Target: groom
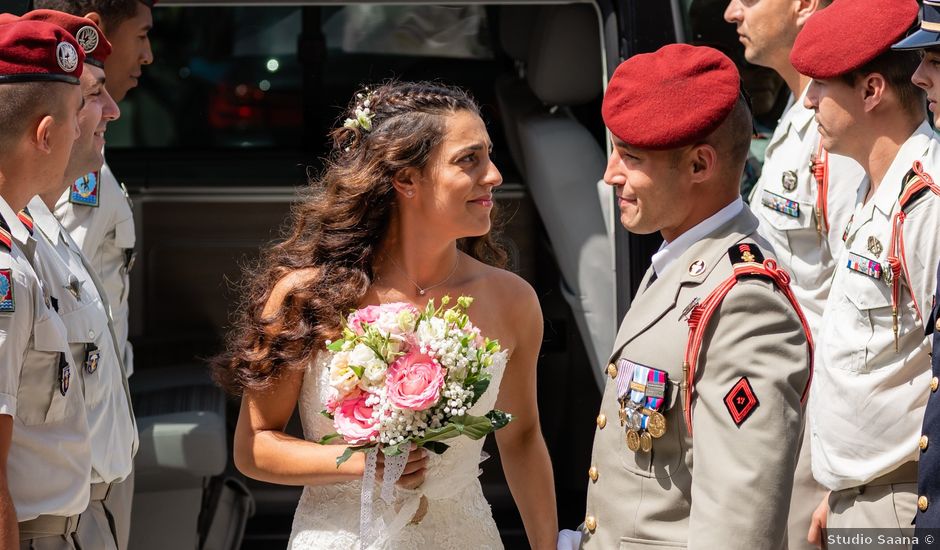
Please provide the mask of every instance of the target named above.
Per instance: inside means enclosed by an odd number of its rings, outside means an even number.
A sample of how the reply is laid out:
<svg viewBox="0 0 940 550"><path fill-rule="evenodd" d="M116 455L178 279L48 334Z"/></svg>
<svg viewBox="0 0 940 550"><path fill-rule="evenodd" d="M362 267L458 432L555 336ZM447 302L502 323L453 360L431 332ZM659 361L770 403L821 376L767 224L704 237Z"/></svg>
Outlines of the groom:
<svg viewBox="0 0 940 550"><path fill-rule="evenodd" d="M609 377L597 422L581 547L588 549L668 547L698 549L786 549L786 528L791 488L802 433L803 407L811 376L812 342L803 316L788 286L789 276L776 267L771 250L757 233L758 222L738 196L738 184L748 151L753 121L733 62L715 49L677 44L629 59L616 70L603 100L603 117L615 144L603 180L616 188L623 226L640 235L660 231L665 241L656 255L620 328L607 369ZM796 208L784 200L774 208Z"/></svg>

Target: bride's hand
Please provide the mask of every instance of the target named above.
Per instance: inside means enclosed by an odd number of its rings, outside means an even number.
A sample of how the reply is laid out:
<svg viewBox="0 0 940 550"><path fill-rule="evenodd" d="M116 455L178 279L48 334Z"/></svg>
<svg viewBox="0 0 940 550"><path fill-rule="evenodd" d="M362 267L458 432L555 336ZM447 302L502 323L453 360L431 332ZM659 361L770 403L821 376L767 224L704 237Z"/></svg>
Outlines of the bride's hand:
<svg viewBox="0 0 940 550"><path fill-rule="evenodd" d="M427 452L424 448L418 449L413 443L403 474L396 484L403 489L414 490L421 486L426 479L428 460ZM382 481L384 473L384 454L381 452L377 452L376 480Z"/></svg>

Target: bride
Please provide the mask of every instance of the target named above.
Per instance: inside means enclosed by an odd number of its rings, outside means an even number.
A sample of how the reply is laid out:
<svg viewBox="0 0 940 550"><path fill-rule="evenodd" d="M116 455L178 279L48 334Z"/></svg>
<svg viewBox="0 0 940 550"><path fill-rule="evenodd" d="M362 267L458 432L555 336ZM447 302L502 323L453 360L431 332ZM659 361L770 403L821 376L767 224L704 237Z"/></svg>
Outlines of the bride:
<svg viewBox="0 0 940 550"><path fill-rule="evenodd" d="M243 474L265 482L305 486L294 517L290 548L345 550L360 546L360 494L365 461L362 452L336 468L345 445L322 445L315 442L333 430L332 422L319 414L330 394L325 341L338 335L341 321L352 309L374 304L407 301L423 309L428 300L469 295L475 299L469 315L485 336L497 339L509 354L492 366L493 382L470 413L479 414L495 407L512 414L515 420L495 434L504 471L532 548L556 548L557 525L552 467L540 430L536 398L536 367L543 326L539 304L533 289L519 277L501 268L507 257L490 236L493 191L503 180L490 158L492 144L475 102L463 90L430 83L393 82L356 94L348 107L344 124L332 132L333 148L321 177L295 209L287 239L271 248L251 277L226 351L214 364L216 379L228 390L242 397L234 444L234 461ZM370 548L437 549L503 548L477 476L483 442L461 437L442 455L413 450L396 489L401 498L421 494L421 506L405 527L388 528ZM297 404L300 410L305 439L294 438L283 431Z"/></svg>

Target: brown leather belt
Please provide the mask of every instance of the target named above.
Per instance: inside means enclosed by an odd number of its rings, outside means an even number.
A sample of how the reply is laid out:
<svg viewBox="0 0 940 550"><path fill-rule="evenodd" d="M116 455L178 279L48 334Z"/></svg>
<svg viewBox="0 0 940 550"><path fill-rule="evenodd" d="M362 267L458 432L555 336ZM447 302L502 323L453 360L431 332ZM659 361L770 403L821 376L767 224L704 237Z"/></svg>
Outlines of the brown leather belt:
<svg viewBox="0 0 940 550"><path fill-rule="evenodd" d="M79 515L67 516L42 515L33 519L18 523L19 537L20 541L49 536L68 536L76 531L79 521Z"/></svg>

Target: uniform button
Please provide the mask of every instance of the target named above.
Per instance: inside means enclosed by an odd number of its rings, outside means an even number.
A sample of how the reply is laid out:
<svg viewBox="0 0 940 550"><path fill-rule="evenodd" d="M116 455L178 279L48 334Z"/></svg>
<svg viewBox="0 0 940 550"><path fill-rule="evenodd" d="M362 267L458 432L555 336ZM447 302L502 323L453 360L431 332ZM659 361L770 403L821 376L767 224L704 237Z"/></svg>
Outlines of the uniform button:
<svg viewBox="0 0 940 550"><path fill-rule="evenodd" d="M611 363L607 365L607 372L611 379L616 378L617 374L617 368L615 364Z"/></svg>
<svg viewBox="0 0 940 550"><path fill-rule="evenodd" d="M922 451L926 451L929 442L928 437L927 435L922 435L919 441L919 446L921 450Z"/></svg>
<svg viewBox="0 0 940 550"><path fill-rule="evenodd" d="M917 503L918 507L921 512L925 512L928 508L929 504L928 498L925 496L920 496Z"/></svg>
<svg viewBox="0 0 940 550"><path fill-rule="evenodd" d="M596 530L597 526L597 522L594 516L588 515L585 519L584 524L587 529L592 533Z"/></svg>
<svg viewBox="0 0 940 550"><path fill-rule="evenodd" d="M594 466L592 466L589 470L588 474L592 482L596 482L598 478L599 474L598 469Z"/></svg>
<svg viewBox="0 0 940 550"><path fill-rule="evenodd" d="M96 333L92 330L89 330L88 334L89 338L94 338L95 334Z"/></svg>
<svg viewBox="0 0 940 550"><path fill-rule="evenodd" d="M606 426L607 420L606 415L603 414L603 413L598 415L596 421L598 428L602 429Z"/></svg>
<svg viewBox="0 0 940 550"><path fill-rule="evenodd" d="M939 378L935 376L931 379L930 386L932 392L936 392L940 386L940 378Z"/></svg>

